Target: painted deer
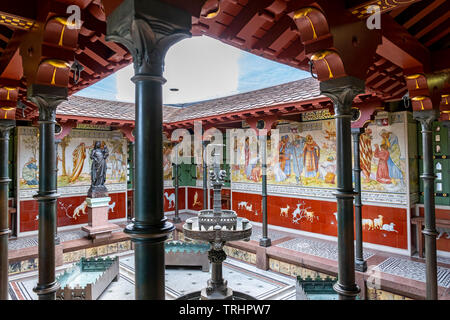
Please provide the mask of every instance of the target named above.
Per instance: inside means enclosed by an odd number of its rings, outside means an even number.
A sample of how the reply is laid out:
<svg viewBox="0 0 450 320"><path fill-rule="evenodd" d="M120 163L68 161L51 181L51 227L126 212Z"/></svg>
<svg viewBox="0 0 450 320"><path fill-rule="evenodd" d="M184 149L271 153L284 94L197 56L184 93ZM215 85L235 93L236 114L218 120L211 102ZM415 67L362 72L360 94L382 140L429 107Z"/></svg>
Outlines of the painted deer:
<svg viewBox="0 0 450 320"><path fill-rule="evenodd" d="M288 217L288 211L290 207L288 204L287 207L283 208L280 208L280 216L283 216Z"/></svg>
<svg viewBox="0 0 450 320"><path fill-rule="evenodd" d="M378 215L378 218L376 218L372 221L374 222L373 228L376 229L381 229L383 226L383 217L382 215Z"/></svg>
<svg viewBox="0 0 450 320"><path fill-rule="evenodd" d="M395 225L392 221L390 224L384 224L381 229L386 231L393 232L397 232L398 234L398 231L394 229Z"/></svg>
<svg viewBox="0 0 450 320"><path fill-rule="evenodd" d="M245 206L245 208L247 207L247 203L248 202L242 201L238 203L238 209L243 209Z"/></svg>
<svg viewBox="0 0 450 320"><path fill-rule="evenodd" d="M362 219L362 227L367 226L367 230L373 230L374 227L372 219Z"/></svg>
<svg viewBox="0 0 450 320"><path fill-rule="evenodd" d="M114 209L116 205L116 204L114 201L113 203L108 205L108 213L110 209L112 212L115 212Z"/></svg>
<svg viewBox="0 0 450 320"><path fill-rule="evenodd" d="M169 196L167 192L165 192L164 195L169 202L169 208L171 208L175 206L175 194L173 193Z"/></svg>
<svg viewBox="0 0 450 320"><path fill-rule="evenodd" d="M315 217L314 212L310 211L309 211L305 209L306 214L306 218L311 222L313 222L314 218L317 218L318 220L318 217Z"/></svg>
<svg viewBox="0 0 450 320"><path fill-rule="evenodd" d="M198 200L198 192L195 192L194 197L194 201L192 206L195 207L197 205L201 205L201 204Z"/></svg>
<svg viewBox="0 0 450 320"><path fill-rule="evenodd" d="M252 211L252 204L248 205L246 207L247 212L248 211Z"/></svg>

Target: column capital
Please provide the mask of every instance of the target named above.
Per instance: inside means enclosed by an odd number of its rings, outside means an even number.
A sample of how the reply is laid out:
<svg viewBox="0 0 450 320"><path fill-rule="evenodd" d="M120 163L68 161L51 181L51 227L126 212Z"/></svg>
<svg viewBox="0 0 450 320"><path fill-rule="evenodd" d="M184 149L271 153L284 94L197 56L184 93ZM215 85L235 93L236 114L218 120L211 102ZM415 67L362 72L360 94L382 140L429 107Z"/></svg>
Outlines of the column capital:
<svg viewBox="0 0 450 320"><path fill-rule="evenodd" d="M9 138L10 130L14 128L15 126L15 120L0 120L0 139L7 139Z"/></svg>
<svg viewBox="0 0 450 320"><path fill-rule="evenodd" d="M365 81L356 78L348 76L345 77L324 81L320 83L320 88L321 94L325 95L331 99L334 105L335 113L336 117L343 116L352 116L352 106L354 98L359 94L363 93L365 89Z"/></svg>
<svg viewBox="0 0 450 320"><path fill-rule="evenodd" d="M39 121L49 122L54 123L56 122L56 109L59 104L67 100L67 87L59 87L40 85L32 84L28 89L27 98L32 102L38 106L39 110Z"/></svg>
<svg viewBox="0 0 450 320"><path fill-rule="evenodd" d="M414 111L413 112L413 118L421 123L423 129L431 130L431 126L434 121L438 119L440 115L439 110L436 110L432 109L434 110Z"/></svg>
<svg viewBox="0 0 450 320"><path fill-rule="evenodd" d="M189 13L163 2L156 0L139 1L135 0L126 0L108 17L107 26L106 40L118 42L125 46L133 57L135 72L136 76L131 80L138 81L145 77L146 80L152 80L164 83L165 79L162 76L164 68L164 59L167 51L172 45L181 40L190 37L191 21L192 17Z"/></svg>

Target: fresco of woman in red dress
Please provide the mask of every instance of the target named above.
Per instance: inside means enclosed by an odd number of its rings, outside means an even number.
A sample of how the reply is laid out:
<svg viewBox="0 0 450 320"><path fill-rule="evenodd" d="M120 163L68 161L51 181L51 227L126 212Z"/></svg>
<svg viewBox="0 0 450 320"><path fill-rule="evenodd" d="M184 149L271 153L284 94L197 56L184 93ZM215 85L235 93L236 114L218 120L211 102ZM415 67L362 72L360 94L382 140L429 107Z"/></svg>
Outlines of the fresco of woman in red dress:
<svg viewBox="0 0 450 320"><path fill-rule="evenodd" d="M378 164L376 176L376 180L381 183L386 184L391 184L391 179L389 173L388 161L390 157L389 150L388 152L388 147L386 144L382 144L380 148L379 148L378 144L375 144L375 146L374 157L379 159Z"/></svg>
<svg viewBox="0 0 450 320"><path fill-rule="evenodd" d="M313 139L311 135L307 135L305 145L303 151L303 160L305 171L305 177L316 177L319 169L320 148L317 144Z"/></svg>

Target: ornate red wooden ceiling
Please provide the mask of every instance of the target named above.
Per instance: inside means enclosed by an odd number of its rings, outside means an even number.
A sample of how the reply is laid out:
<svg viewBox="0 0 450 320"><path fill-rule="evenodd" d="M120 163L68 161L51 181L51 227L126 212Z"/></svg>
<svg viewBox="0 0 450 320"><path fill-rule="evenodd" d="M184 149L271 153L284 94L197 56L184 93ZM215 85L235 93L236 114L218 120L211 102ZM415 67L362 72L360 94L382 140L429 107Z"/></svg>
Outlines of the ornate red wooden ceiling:
<svg viewBox="0 0 450 320"><path fill-rule="evenodd" d="M309 59L316 59L315 70L322 77L320 67L327 68L330 73L340 71L329 69L334 54L323 52L321 56L313 55L315 44L329 41L328 25L320 20L324 19L331 23L357 23L366 19L368 15L366 10L369 5L379 5L382 12L381 27L382 43L373 57L362 57L373 60L367 71L366 82L368 91L386 100L399 100L407 91L405 76L420 72L432 72L449 68L449 2L444 0L425 1L411 0L385 0L381 1L337 0L330 1L316 0L198 0L164 0L169 3L183 8L193 13L193 35L207 35L239 48L267 58L305 70L309 70ZM2 1L0 5L0 88L17 88L17 98L27 105L24 115L28 119L35 108L26 101L26 81L22 73L22 65L18 51L25 34L50 15L67 16L67 6L74 4L80 6L82 24L78 37L75 58L84 68L76 85L72 80L68 82L69 95L104 78L132 62L132 57L121 44L105 41L106 17L122 0L97 0L41 0L33 1ZM17 120L24 117L19 107L16 114ZM9 94L12 90L0 89L0 94ZM64 31L58 30L53 36L62 36ZM195 14L203 6L201 17ZM355 39L355 47L361 40Z"/></svg>

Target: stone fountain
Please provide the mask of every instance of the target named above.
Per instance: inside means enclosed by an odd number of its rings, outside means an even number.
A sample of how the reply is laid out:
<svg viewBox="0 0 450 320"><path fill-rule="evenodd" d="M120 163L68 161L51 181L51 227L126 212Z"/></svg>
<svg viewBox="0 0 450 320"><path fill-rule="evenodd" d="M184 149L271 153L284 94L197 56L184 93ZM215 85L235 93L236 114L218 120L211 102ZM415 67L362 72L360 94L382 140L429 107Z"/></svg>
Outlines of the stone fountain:
<svg viewBox="0 0 450 320"><path fill-rule="evenodd" d="M221 191L226 172L220 169L220 153L214 152L214 159L213 168L210 172L210 179L214 192L213 210L201 210L197 217L187 219L183 227L185 237L194 240L205 241L211 243L211 248L208 253L208 257L211 264L211 278L207 282L207 287L199 291L188 294L178 298L180 300L254 300L254 298L246 294L239 292L233 290L227 286L227 281L223 279L222 270L222 264L225 260L227 256L223 249L224 246L227 241L249 240L252 231L252 227L248 219L237 217L236 211L230 210L223 210L221 203ZM217 147L224 147L221 145L214 145Z"/></svg>

